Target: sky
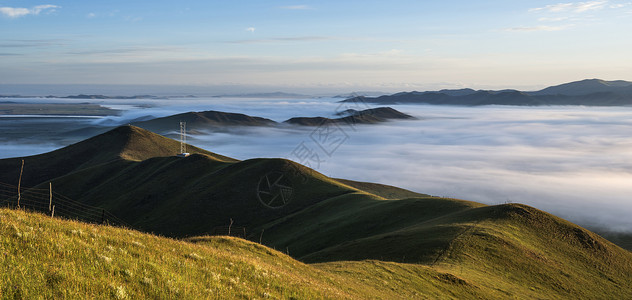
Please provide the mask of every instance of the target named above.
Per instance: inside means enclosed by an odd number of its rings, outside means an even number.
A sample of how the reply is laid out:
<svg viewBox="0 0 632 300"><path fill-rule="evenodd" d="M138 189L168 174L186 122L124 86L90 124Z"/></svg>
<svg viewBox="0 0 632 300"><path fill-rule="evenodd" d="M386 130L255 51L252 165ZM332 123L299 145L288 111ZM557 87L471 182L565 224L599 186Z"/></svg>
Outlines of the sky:
<svg viewBox="0 0 632 300"><path fill-rule="evenodd" d="M566 82L590 78L631 80L629 51L632 47L632 2L615 0L590 1L392 1L126 1L0 0L0 85L23 84L108 84L279 87L288 92L308 87L314 90L364 90L393 91L467 87L496 89L509 88L532 90Z"/></svg>

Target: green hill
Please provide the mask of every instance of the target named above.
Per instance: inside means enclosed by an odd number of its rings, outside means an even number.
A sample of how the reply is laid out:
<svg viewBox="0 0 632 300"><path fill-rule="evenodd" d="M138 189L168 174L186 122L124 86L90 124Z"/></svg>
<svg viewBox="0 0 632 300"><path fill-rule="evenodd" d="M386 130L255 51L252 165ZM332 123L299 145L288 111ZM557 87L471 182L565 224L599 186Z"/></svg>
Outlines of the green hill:
<svg viewBox="0 0 632 300"><path fill-rule="evenodd" d="M88 205L104 208L136 229L176 238L213 234L229 228L246 238L280 250L301 261L316 264L304 266L287 256L275 255L266 259L291 266L285 273L311 283L305 294L294 290L280 296L286 298L366 298L371 295L380 298L440 297L525 298L608 298L632 294L632 254L597 235L576 225L525 205L513 204L490 206L474 202L428 196L389 186L330 178L299 164L283 159L255 159L240 161L192 147L193 155L185 158L176 157L177 142L133 126L125 126L54 152L25 158L24 182L44 188L51 182L57 192ZM109 246L125 245L115 239L136 235L145 237L139 243L185 243L117 229L70 223L83 228L106 228ZM0 171L6 183L15 183L19 174L19 159L0 160ZM191 278L209 278L207 274L186 263L189 258L175 255L173 261L178 267L168 268L164 274L191 267ZM255 256L272 251L245 241L228 239L236 244L216 251L233 251L234 245ZM62 226L49 219L6 210L4 215L35 220L53 227ZM33 255L43 251L57 251L55 246L37 246L33 243L10 242L20 249L38 249ZM264 290L257 281L248 280L247 286L256 292L244 292L247 299ZM223 245L220 238L192 238L204 245ZM172 257L160 251L168 248L152 244L151 249L158 249L154 268L159 268L158 257ZM150 259L152 254L133 256L127 264L137 266L140 259ZM22 261L20 250L3 258ZM196 293L201 293L201 283L191 284ZM4 200L10 207L14 198ZM51 254L42 254L45 260L49 260ZM324 290L337 292L323 295ZM82 252L74 248L69 253ZM99 289L109 289L105 283ZM2 234L11 240L16 237ZM208 263L201 268L212 268Z"/></svg>
<svg viewBox="0 0 632 300"><path fill-rule="evenodd" d="M502 232L508 235L503 239L514 243L498 242L499 229L481 225L489 234L461 235L440 263L423 265L373 260L304 264L282 253L258 244L231 237L195 237L184 240L175 240L124 229L62 220L37 214L3 208L0 215L0 298L16 299L50 298L169 299L232 298L315 299L405 299L418 298L469 299L474 298L497 299L515 298L522 299L545 298L622 299L631 293L630 253L622 253L603 241L579 234L559 235L559 242L547 247L546 256L522 247L541 243L546 238L538 237L518 243L521 231L507 226ZM574 236L578 238L576 243L563 244ZM531 259L540 263L532 269ZM563 245L571 248L557 248Z"/></svg>
<svg viewBox="0 0 632 300"><path fill-rule="evenodd" d="M445 274L427 267L374 261L346 264L305 265L278 251L247 241L230 237L198 237L185 240L174 240L123 229L60 220L36 214L0 208L0 297L4 299L63 298L84 299L140 299L144 298L161 299L230 299L234 298L311 299L317 298L338 299L365 299L369 298L400 299L429 295L451 295L455 296L484 295L479 291L453 285L448 281L437 280ZM382 288L388 280L393 288Z"/></svg>
<svg viewBox="0 0 632 300"><path fill-rule="evenodd" d="M116 161L141 161L149 158L176 155L180 148L179 142L133 126L122 126L97 136L63 148L44 154L20 158L0 159L0 181L17 185L20 172L21 160L25 160L22 182L23 186L33 186L76 171L85 169ZM194 147L188 147L189 153L200 153L221 161L234 161L233 159L216 154Z"/></svg>

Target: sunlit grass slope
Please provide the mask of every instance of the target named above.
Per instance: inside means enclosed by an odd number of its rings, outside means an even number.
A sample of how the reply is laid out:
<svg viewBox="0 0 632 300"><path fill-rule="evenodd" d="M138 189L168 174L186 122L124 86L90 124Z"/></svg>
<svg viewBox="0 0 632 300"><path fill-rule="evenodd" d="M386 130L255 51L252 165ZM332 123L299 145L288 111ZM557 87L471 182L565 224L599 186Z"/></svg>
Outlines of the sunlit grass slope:
<svg viewBox="0 0 632 300"><path fill-rule="evenodd" d="M252 241L259 241L286 254L240 239L203 237L177 241L132 231L63 221L17 211L1 210L2 297L50 297L106 295L110 297L153 298L271 297L276 298L489 298L555 298L618 299L632 295L632 254L585 229L537 209L517 204L491 206L469 201L428 196L389 186L330 178L304 166L285 159L253 159L240 161L191 147L194 154L186 158L175 157L178 142L132 126L124 126L96 137L50 153L26 158L25 178L47 189L49 180L57 192L84 203L104 208L139 230L181 238L210 234L214 227L233 223ZM264 206L257 198L258 185L269 172L282 173L292 189L292 199L287 205L274 209ZM0 161L1 176L17 177L16 158ZM261 269L276 276L270 278L258 273Z"/></svg>
<svg viewBox="0 0 632 300"><path fill-rule="evenodd" d="M67 221L17 210L0 209L0 298L34 299L39 298L108 299L225 299L236 298L259 299L269 298L288 299L462 299L475 298L498 299L508 298L529 299L535 298L620 299L630 296L630 257L612 249L611 244L590 235L585 235L563 220L533 219L543 223L537 227L560 238L558 243L552 243L512 224L523 207L514 207L510 213L498 212L507 221L505 229L498 229L497 224L478 220L476 234L463 234L453 243L440 261L431 265L410 264L372 260L358 261L342 261L309 265L297 261L282 253L258 244L232 237L196 237L183 240L175 240L124 229ZM533 251L533 246L549 243L545 251ZM527 261L535 257L543 266L535 267ZM568 231L558 232L560 224L568 227Z"/></svg>
<svg viewBox="0 0 632 300"><path fill-rule="evenodd" d="M301 263L282 253L254 243L231 237L199 237L179 241L123 229L60 220L37 214L0 208L0 297L24 299L48 298L175 299L254 298L307 299L363 299L376 298L389 299L445 296L460 297L485 295L484 291L465 285L456 285L450 281L451 275L436 271L428 267L375 261L311 265Z"/></svg>

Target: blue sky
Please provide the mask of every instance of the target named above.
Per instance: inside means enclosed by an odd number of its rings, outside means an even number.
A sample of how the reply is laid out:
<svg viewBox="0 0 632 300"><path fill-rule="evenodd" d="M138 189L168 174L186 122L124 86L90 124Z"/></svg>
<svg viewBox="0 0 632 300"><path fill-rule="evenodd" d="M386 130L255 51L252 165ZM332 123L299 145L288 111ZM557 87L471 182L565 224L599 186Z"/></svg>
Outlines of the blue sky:
<svg viewBox="0 0 632 300"><path fill-rule="evenodd" d="M161 84L184 85L254 85L293 88L399 90L469 87L480 88L534 88L587 78L632 80L632 60L629 53L632 48L632 2L612 0L571 2L557 1L228 1L0 1L0 84Z"/></svg>

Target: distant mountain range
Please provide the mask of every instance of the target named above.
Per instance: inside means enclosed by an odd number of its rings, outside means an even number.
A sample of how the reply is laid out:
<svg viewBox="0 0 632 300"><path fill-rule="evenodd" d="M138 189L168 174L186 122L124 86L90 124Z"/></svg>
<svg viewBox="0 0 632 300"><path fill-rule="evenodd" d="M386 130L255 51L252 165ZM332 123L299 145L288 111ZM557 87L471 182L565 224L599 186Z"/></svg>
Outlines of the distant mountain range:
<svg viewBox="0 0 632 300"><path fill-rule="evenodd" d="M490 105L507 105L530 106L555 105L615 106L621 106L632 105L632 82L624 81L606 81L598 79L588 79L550 87L538 91L498 90L500 91L463 89L417 92L405 92L376 97L367 97L361 96L347 99L340 102L361 101L383 105L402 104L463 105L469 106Z"/></svg>

